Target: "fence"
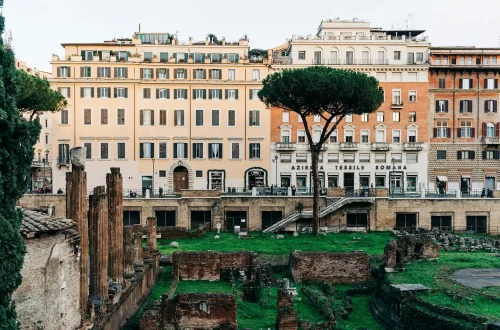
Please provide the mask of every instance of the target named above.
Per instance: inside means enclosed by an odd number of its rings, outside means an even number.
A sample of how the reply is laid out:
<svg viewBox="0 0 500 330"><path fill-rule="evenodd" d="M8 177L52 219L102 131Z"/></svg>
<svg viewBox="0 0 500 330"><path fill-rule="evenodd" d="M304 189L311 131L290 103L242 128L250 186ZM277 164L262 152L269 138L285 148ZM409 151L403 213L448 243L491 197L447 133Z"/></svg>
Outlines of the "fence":
<svg viewBox="0 0 500 330"><path fill-rule="evenodd" d="M405 231L412 234L419 233L425 233L434 230L440 230L447 233L462 234L471 234L483 236L496 235L500 235L500 226L495 226L481 225L473 224L475 225L461 226L452 225L450 226L432 226L431 229L413 226L403 227L394 227L394 230L401 231Z"/></svg>

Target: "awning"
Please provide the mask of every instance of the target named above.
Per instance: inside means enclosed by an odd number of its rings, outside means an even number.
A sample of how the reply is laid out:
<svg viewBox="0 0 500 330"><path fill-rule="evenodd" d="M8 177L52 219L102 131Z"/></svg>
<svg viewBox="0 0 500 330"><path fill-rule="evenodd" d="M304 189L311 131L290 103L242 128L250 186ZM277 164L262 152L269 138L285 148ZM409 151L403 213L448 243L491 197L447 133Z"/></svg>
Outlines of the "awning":
<svg viewBox="0 0 500 330"><path fill-rule="evenodd" d="M445 176L437 176L437 179L442 182L447 182L447 177Z"/></svg>

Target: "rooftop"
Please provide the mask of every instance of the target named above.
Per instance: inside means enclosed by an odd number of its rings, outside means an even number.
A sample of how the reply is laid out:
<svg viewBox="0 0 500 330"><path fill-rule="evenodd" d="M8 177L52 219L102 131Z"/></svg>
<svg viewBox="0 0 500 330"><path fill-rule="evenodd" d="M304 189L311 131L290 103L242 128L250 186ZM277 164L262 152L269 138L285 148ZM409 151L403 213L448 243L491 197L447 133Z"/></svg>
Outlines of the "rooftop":
<svg viewBox="0 0 500 330"><path fill-rule="evenodd" d="M27 209L23 209L23 217L20 229L21 234L28 237L32 237L38 233L47 233L56 232L64 230L75 227L76 225L72 220L61 218L55 218L43 213L36 211Z"/></svg>

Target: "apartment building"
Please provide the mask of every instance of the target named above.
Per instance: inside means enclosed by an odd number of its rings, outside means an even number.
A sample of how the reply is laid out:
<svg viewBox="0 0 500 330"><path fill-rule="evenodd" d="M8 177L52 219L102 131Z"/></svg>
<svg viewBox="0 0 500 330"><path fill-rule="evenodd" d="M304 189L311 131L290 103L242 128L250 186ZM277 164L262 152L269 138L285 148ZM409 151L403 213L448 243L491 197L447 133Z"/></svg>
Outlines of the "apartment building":
<svg viewBox="0 0 500 330"><path fill-rule="evenodd" d="M38 140L34 147L34 157L32 163L30 175L31 175L30 185L27 189L34 192L46 190L48 193L52 188L52 175L50 157L52 157L52 113L48 112L43 112L39 117L41 127L41 131ZM28 67L25 62L15 59L15 65L18 70L22 70L30 74L38 77L42 79L50 79L51 73ZM25 114L26 119L29 119L30 115L29 114Z"/></svg>
<svg viewBox="0 0 500 330"><path fill-rule="evenodd" d="M429 128L430 132L429 171L429 187L443 191L461 191L462 195L473 193L481 193L483 188L492 190L499 189L500 161L500 118L498 112L498 104L500 93L498 86L498 75L500 71L500 48L450 47L432 47L430 51L430 107Z"/></svg>
<svg viewBox="0 0 500 330"><path fill-rule="evenodd" d="M325 20L321 22L316 35L300 36L294 34L288 43L274 49L270 72L286 69L304 68L313 65L323 65L334 68L360 71L378 79L385 93L385 100L381 107L373 113L346 117L326 143L319 164L321 187L342 187L354 189L361 187L390 187L392 193L417 191L427 186L428 118L429 101L428 96L428 60L429 42L423 30L386 30L371 27L369 22L358 21ZM297 114L273 109L271 113L271 157L272 183L284 186L296 185L299 191L312 186L311 159L303 124ZM318 139L325 120L319 117L307 119L314 139Z"/></svg>
<svg viewBox="0 0 500 330"><path fill-rule="evenodd" d="M261 81L268 73L267 59L248 56L250 47L246 37L234 43L212 37L200 42L181 42L174 36L167 33L135 33L132 37L97 43L64 43L65 57L52 56L53 77L50 82L68 99L68 108L53 117L54 143L57 149L53 161L55 187L64 187L65 174L69 169L69 149L74 146L86 147L86 169L89 173L88 189L103 184L110 167L120 167L124 178L124 188L134 190L154 189L157 194L160 187L165 190L196 189L225 189L229 187L250 188L268 184L270 113L256 95L261 86Z"/></svg>

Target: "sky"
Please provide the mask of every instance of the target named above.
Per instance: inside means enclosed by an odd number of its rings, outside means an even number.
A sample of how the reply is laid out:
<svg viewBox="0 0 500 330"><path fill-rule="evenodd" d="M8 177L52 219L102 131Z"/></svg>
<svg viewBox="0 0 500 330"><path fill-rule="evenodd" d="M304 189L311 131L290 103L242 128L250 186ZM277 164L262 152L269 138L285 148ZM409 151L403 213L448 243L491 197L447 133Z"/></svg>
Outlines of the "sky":
<svg viewBox="0 0 500 330"><path fill-rule="evenodd" d="M417 1L399 0L353 0L349 1L331 0L315 0L311 3L297 0L279 1L261 0L239 1L175 0L87 0L83 1L67 0L5 0L3 13L6 18L6 29L12 31L12 43L17 57L29 66L42 70L50 71L51 54L64 55L61 43L76 42L100 42L116 37L131 37L141 23L141 32L162 32L177 33L181 41L191 37L195 40L204 40L207 34L212 33L220 37L225 36L227 40L237 40L245 34L249 36L251 47L268 49L282 44L294 34L300 35L315 34L321 20L329 18L339 18L343 20L359 19L371 22L371 26L389 29L406 27L425 30L433 46L457 46L500 47L500 0L481 0L475 3L463 0L446 1L424 0ZM413 18L408 19L411 13Z"/></svg>

